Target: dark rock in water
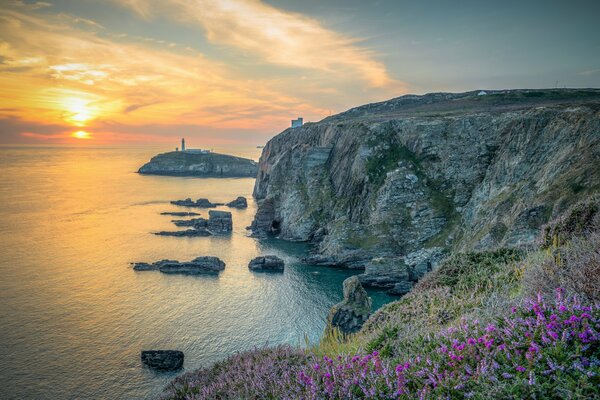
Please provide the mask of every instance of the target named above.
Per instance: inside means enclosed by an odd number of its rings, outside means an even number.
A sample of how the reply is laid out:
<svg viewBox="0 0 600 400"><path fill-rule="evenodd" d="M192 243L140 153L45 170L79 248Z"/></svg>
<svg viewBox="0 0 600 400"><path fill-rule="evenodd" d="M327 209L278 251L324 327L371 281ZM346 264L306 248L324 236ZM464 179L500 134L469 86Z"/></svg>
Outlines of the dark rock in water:
<svg viewBox="0 0 600 400"><path fill-rule="evenodd" d="M225 263L217 257L209 256L200 256L188 262L180 262L176 260L163 260L152 263L147 263L143 262L133 263L134 270L139 271L150 271L157 270L163 273L177 273L192 274L213 273L217 273L225 269Z"/></svg>
<svg viewBox="0 0 600 400"><path fill-rule="evenodd" d="M164 175L173 176L219 177L248 177L255 178L257 173L258 167L257 163L252 160L234 156L209 152L185 151L176 151L160 154L154 157L147 163L138 170L140 174Z"/></svg>
<svg viewBox="0 0 600 400"><path fill-rule="evenodd" d="M222 203L211 203L208 199L204 198L200 198L195 201L191 200L191 198L187 198L183 200L179 200L171 201L171 204L187 207L211 208L213 208L224 204Z"/></svg>
<svg viewBox="0 0 600 400"><path fill-rule="evenodd" d="M163 273L175 273L192 274L213 273L217 273L225 269L225 263L217 257L209 256L202 256L196 258L189 262L164 263L159 267L159 271Z"/></svg>
<svg viewBox="0 0 600 400"><path fill-rule="evenodd" d="M232 231L232 213L224 211L219 211L211 210L209 211L208 230L211 232L216 234L229 233Z"/></svg>
<svg viewBox="0 0 600 400"><path fill-rule="evenodd" d="M182 368L184 360L184 354L182 351L174 350L143 350L141 353L141 359L142 363L152 368L163 370L176 370Z"/></svg>
<svg viewBox="0 0 600 400"><path fill-rule="evenodd" d="M163 236L186 237L203 237L210 236L213 234L205 229L187 229L189 230L177 231L162 231L153 233L156 235Z"/></svg>
<svg viewBox="0 0 600 400"><path fill-rule="evenodd" d="M204 218L192 218L194 219L184 220L174 220L170 221L173 222L176 226L181 227L192 227L195 229L206 229L208 226L208 220Z"/></svg>
<svg viewBox="0 0 600 400"><path fill-rule="evenodd" d="M255 271L262 271L283 272L284 268L284 260L274 255L268 255L257 257L251 260L248 266L250 270Z"/></svg>
<svg viewBox="0 0 600 400"><path fill-rule="evenodd" d="M353 276L346 279L343 284L344 292L344 300L332 307L328 316L328 329L337 328L344 334L348 334L358 332L371 313L372 302L356 276Z"/></svg>
<svg viewBox="0 0 600 400"><path fill-rule="evenodd" d="M161 215L165 215L182 217L189 216L196 216L201 215L201 214L193 212L162 212Z"/></svg>
<svg viewBox="0 0 600 400"><path fill-rule="evenodd" d="M226 204L229 207L241 209L247 208L248 207L246 198L241 196L239 197L238 197L234 200Z"/></svg>
<svg viewBox="0 0 600 400"><path fill-rule="evenodd" d="M133 267L134 270L139 271L147 271L158 270L163 264L172 263L176 263L179 261L175 260L164 259L153 263L140 262L132 263Z"/></svg>

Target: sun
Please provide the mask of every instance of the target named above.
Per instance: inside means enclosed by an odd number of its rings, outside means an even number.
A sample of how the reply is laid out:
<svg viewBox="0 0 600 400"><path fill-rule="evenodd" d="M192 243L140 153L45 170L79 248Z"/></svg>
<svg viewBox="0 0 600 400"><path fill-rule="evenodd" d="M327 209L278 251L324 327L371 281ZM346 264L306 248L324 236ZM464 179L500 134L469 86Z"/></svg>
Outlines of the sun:
<svg viewBox="0 0 600 400"><path fill-rule="evenodd" d="M80 130L73 133L71 136L78 139L91 139L91 137L90 133L83 131Z"/></svg>

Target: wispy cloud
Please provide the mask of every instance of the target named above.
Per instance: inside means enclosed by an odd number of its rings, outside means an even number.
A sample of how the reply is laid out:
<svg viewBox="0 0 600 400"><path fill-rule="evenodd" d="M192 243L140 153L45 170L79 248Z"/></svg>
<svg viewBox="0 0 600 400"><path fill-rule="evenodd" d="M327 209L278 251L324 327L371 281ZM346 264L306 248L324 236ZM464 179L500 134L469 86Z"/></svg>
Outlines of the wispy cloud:
<svg viewBox="0 0 600 400"><path fill-rule="evenodd" d="M300 14L281 10L257 0L127 0L118 2L132 9L144 18L151 18L157 15L169 15L179 20L199 24L203 27L210 42L231 47L257 56L268 63L283 66L325 71L333 74L352 75L373 87L394 86L398 89L402 87L401 83L393 79L382 62L378 61L375 53L360 45L360 40L339 33L327 28L319 21Z"/></svg>
<svg viewBox="0 0 600 400"><path fill-rule="evenodd" d="M287 126L290 118L302 115L308 120L317 120L335 111L373 99L374 94L396 95L400 93L396 82L389 77L383 65L355 41L327 29L318 22L299 15L283 12L257 1L243 0L216 2L169 0L167 5L174 8L173 23L201 23L212 43L247 52L280 69L299 68L306 70L299 74L284 73L267 76L257 67L242 68L216 58L205 54L162 37L148 38L111 31L94 21L59 12L52 13L49 5L15 2L8 7L0 6L0 114L3 121L23 121L10 124L29 140L69 137L69 132L85 129L93 133L93 138L116 141L125 140L157 140L158 136L145 134L138 127L167 135L170 126L174 130L184 126L195 132L218 132L206 140L223 142L228 140L222 133L238 140L252 132L259 138L249 138L247 142L260 142ZM151 17L150 10L161 9L164 4L131 0L127 4L140 15ZM382 86L365 95L365 87ZM7 141L6 134L0 131L0 141Z"/></svg>

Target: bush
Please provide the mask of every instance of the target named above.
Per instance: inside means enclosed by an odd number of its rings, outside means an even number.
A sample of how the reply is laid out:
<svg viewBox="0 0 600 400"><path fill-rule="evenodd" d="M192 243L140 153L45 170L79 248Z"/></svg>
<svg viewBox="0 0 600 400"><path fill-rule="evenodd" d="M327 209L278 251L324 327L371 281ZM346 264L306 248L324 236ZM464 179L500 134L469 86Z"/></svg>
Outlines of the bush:
<svg viewBox="0 0 600 400"><path fill-rule="evenodd" d="M585 236L594 231L600 231L600 196L595 196L574 205L561 216L542 227L541 240L541 248L548 248L562 246L574 238Z"/></svg>
<svg viewBox="0 0 600 400"><path fill-rule="evenodd" d="M539 292L546 295L557 287L563 287L571 295L577 295L588 301L595 302L600 302L600 232L593 232L586 238L576 238L563 247L548 250L544 259L540 262L526 269L523 281L523 285L526 293L532 295Z"/></svg>

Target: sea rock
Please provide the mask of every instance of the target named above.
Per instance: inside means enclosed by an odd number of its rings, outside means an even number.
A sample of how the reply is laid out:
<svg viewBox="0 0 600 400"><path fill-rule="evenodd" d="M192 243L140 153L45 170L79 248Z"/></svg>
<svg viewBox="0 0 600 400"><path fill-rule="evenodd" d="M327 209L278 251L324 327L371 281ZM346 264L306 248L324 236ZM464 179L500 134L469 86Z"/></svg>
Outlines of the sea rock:
<svg viewBox="0 0 600 400"><path fill-rule="evenodd" d="M274 255L267 255L263 256L257 257L251 260L248 266L249 269L253 271L280 272L283 272L284 268L284 260Z"/></svg>
<svg viewBox="0 0 600 400"><path fill-rule="evenodd" d="M176 226L181 227L192 227L195 229L206 229L208 226L208 220L204 218L191 218L193 219L185 220L174 220L170 221L173 222Z"/></svg>
<svg viewBox="0 0 600 400"><path fill-rule="evenodd" d="M332 307L328 316L328 329L336 328L345 334L349 334L358 332L371 313L372 302L356 276L352 276L343 282L344 300Z"/></svg>
<svg viewBox="0 0 600 400"><path fill-rule="evenodd" d="M171 201L171 204L187 207L211 208L214 208L220 205L223 205L223 203L211 203L208 199L204 198L200 198L195 201L191 200L191 198L187 198L183 200L179 200Z"/></svg>
<svg viewBox="0 0 600 400"><path fill-rule="evenodd" d="M204 237L213 235L212 233L205 229L186 229L188 230L176 231L163 231L153 233L159 236L163 236L186 237Z"/></svg>
<svg viewBox="0 0 600 400"><path fill-rule="evenodd" d="M217 234L231 233L233 227L232 220L232 216L231 212L211 210L209 213L209 218L207 227L210 232Z"/></svg>
<svg viewBox="0 0 600 400"><path fill-rule="evenodd" d="M244 209L248 207L247 201L245 197L239 196L234 200L226 204L228 207L240 209Z"/></svg>
<svg viewBox="0 0 600 400"><path fill-rule="evenodd" d="M153 271L157 270L163 273L179 273L190 274L213 273L217 273L225 269L225 263L217 257L209 256L200 256L188 262L182 262L175 260L162 260L152 263L140 262L132 263L134 271Z"/></svg>
<svg viewBox="0 0 600 400"><path fill-rule="evenodd" d="M184 354L182 351L174 350L143 350L141 353L141 359L142 363L152 368L163 370L176 370L182 368L184 360Z"/></svg>
<svg viewBox="0 0 600 400"><path fill-rule="evenodd" d="M193 212L161 212L161 215L165 215L182 217L189 216L196 216L201 215L201 214Z"/></svg>
<svg viewBox="0 0 600 400"><path fill-rule="evenodd" d="M164 259L153 263L140 262L132 263L133 267L134 270L139 271L146 271L159 270L159 269L163 264L176 263L179 261L175 260Z"/></svg>
<svg viewBox="0 0 600 400"><path fill-rule="evenodd" d="M225 269L225 263L217 257L209 256L202 256L196 258L189 262L164 263L158 268L160 272L165 273L201 274L208 273L217 273Z"/></svg>
<svg viewBox="0 0 600 400"><path fill-rule="evenodd" d="M178 151L160 154L154 157L146 164L141 167L138 172L142 174L180 176L213 177L246 177L255 178L258 168L257 163L252 160L239 157L210 152L206 153L199 153L191 151Z"/></svg>

